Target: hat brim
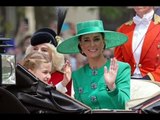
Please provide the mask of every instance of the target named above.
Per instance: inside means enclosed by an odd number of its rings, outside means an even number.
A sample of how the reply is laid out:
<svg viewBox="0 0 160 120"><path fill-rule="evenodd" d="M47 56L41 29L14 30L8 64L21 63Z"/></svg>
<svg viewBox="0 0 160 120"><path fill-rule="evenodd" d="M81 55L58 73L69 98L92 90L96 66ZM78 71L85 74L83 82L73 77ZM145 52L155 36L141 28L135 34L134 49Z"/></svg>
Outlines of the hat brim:
<svg viewBox="0 0 160 120"><path fill-rule="evenodd" d="M124 44L126 41L127 43L128 37L124 34L119 32L111 31L95 31L97 32L93 31L95 32L86 32L82 34L78 34L70 38L65 40L60 44L58 45L57 50L59 52L65 54L75 54L80 52L78 48L78 44L79 44L78 38L79 36L93 33L100 33L98 32L102 33L100 32L104 33L105 37L106 47L106 49L111 48Z"/></svg>

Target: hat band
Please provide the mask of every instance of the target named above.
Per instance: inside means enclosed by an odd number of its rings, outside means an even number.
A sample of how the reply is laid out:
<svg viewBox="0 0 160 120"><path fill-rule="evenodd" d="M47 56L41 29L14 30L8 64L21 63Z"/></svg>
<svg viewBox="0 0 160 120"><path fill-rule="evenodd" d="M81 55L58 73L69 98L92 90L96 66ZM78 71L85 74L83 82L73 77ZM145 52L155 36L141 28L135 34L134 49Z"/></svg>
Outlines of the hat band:
<svg viewBox="0 0 160 120"><path fill-rule="evenodd" d="M87 33L96 32L104 31L104 29L99 27L90 27L92 28L87 28L79 30L77 34L81 34L89 32Z"/></svg>

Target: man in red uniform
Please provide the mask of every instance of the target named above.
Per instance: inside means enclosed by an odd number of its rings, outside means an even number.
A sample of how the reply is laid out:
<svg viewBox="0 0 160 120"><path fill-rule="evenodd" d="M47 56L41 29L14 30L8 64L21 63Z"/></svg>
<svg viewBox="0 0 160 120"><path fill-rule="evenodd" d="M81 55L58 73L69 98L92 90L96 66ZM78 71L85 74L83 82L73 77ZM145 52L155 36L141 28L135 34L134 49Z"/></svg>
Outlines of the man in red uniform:
<svg viewBox="0 0 160 120"><path fill-rule="evenodd" d="M128 41L124 44L115 48L114 54L117 59L124 62L128 62L130 64L132 71L131 70L132 78L145 79L146 79L154 81L160 81L160 22L159 9L155 10L152 6L136 6L132 8L135 10L136 14L133 18L132 20L121 25L117 31L121 32L127 35L128 37Z"/></svg>

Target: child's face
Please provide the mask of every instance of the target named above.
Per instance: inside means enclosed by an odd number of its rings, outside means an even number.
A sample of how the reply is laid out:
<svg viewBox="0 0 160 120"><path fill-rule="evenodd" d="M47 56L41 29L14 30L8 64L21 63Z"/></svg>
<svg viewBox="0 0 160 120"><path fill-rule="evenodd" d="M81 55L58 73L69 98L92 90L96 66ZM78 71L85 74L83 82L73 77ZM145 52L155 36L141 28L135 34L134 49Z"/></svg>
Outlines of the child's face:
<svg viewBox="0 0 160 120"><path fill-rule="evenodd" d="M51 75L51 63L42 63L38 69L34 71L34 75L42 81L46 83L48 83L49 79L50 81Z"/></svg>

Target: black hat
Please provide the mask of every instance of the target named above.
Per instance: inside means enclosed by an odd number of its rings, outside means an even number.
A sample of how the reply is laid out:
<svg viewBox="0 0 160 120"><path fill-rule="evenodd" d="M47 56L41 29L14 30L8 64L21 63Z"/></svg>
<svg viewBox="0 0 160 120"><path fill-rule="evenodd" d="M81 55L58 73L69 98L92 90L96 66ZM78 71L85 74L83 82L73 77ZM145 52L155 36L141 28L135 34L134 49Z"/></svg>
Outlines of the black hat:
<svg viewBox="0 0 160 120"><path fill-rule="evenodd" d="M55 31L49 28L42 28L38 30L33 34L33 35L31 39L31 45L34 46L44 43L50 43L54 45L56 47L58 43L55 38L56 36L56 35Z"/></svg>

